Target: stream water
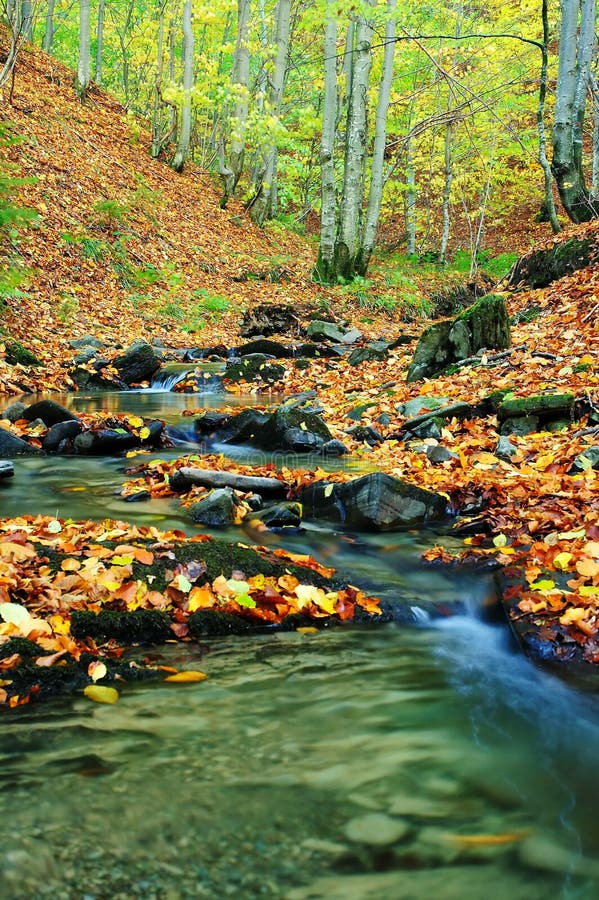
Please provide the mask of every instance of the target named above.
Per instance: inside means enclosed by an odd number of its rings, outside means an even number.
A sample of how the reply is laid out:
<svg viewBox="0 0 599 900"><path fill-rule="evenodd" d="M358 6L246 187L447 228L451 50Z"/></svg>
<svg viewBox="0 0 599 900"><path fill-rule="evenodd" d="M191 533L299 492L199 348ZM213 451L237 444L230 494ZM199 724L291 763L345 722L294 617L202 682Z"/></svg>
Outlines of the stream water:
<svg viewBox="0 0 599 900"><path fill-rule="evenodd" d="M41 898L84 900L272 897L293 900L430 900L592 898L599 896L599 779L599 706L596 699L535 668L515 652L503 627L483 623L475 612L491 588L485 580L423 570L417 556L435 535L350 536L312 530L276 541L315 554L356 583L406 600L418 610L421 627L341 628L312 635L284 634L210 640L201 645L169 645L159 650L165 663L206 670L210 678L201 684L176 686L164 683L126 685L116 706L98 706L79 696L18 709L3 716L0 738L1 819L0 898L10 900ZM37 512L76 517L112 517L191 529L175 503L127 504L113 493L122 482L123 459L18 459L15 479L0 486L2 515ZM181 405L200 406L199 396L129 393L67 399L75 410L97 405L178 421ZM459 597L459 615L431 620L425 611L431 601L453 605ZM202 403L219 405L223 399L204 397Z"/></svg>

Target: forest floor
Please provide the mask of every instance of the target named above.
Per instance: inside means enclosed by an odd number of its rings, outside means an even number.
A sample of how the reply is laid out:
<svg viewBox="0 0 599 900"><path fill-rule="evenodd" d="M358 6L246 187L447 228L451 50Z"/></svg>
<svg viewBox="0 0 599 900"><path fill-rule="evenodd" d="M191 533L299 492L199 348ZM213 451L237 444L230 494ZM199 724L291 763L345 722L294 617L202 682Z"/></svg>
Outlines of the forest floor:
<svg viewBox="0 0 599 900"><path fill-rule="evenodd" d="M569 392L595 410L599 404L599 363L597 352L599 269L593 263L541 289L503 288L512 322L512 350L497 361L485 355L477 366L409 385L405 376L420 333L429 324L430 293L465 280L464 274L410 266L398 272L397 258L377 262L367 282L330 289L311 282L315 244L275 223L256 230L239 203L220 210L218 187L193 164L178 176L162 161L148 158L148 133L105 93L93 87L84 106L73 97L71 72L39 51L26 49L20 59L7 117L18 143L0 142L0 156L12 165L12 176L28 180L19 187L14 203L35 210L38 222L3 237L3 269L20 272L21 284L8 296L0 323L6 339L0 353L0 392L13 397L25 392L71 389L72 339L93 334L110 347L129 345L135 338L160 341L172 348L240 344L239 324L244 312L260 303L292 304L297 317L297 334L280 335L283 340L296 339L314 315L357 326L367 339L404 337L406 342L382 359L351 367L345 359L314 360L305 370L286 360L282 388L284 396L313 389L328 426L365 465L446 495L463 527L473 509L461 561L481 556L522 576L507 589L515 619L523 619L560 647L559 657L599 664L599 501L596 471L591 467L569 475L575 457L597 444L597 432L584 417L554 432L538 431L512 439L517 451L508 459L497 457L498 425L495 416L446 420L440 438L425 440L425 446L443 444L452 457L436 464L422 450L422 442L406 442L396 437L405 420L401 405L411 399L436 397L476 404L500 389L519 397ZM3 520L0 550L6 585L29 561L29 537L43 525ZM375 427L383 439L372 446L345 433L358 408L360 425ZM42 365L10 364L5 350L14 338L35 354ZM528 249L536 228L519 218L512 248L515 253ZM599 246L599 225L591 224L545 240L545 247L574 235L587 235ZM428 558L450 564L453 558L440 546ZM60 623L56 621L56 643L47 647L61 653Z"/></svg>

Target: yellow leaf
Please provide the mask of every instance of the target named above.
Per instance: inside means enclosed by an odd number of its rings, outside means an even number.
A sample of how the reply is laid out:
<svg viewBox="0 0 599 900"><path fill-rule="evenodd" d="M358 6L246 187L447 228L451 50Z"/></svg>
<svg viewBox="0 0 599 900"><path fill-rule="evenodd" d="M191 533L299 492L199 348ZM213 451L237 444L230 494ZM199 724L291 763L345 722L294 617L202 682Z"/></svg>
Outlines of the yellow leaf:
<svg viewBox="0 0 599 900"><path fill-rule="evenodd" d="M150 436L150 429L146 426L144 426L144 427L140 429L139 435L142 440L147 440Z"/></svg>
<svg viewBox="0 0 599 900"><path fill-rule="evenodd" d="M553 564L554 568L563 571L567 571L571 562L573 558L572 554L568 552L561 552L554 557Z"/></svg>
<svg viewBox="0 0 599 900"><path fill-rule="evenodd" d="M188 671L182 671L172 675L167 676L165 679L166 682L177 683L195 683L203 681L208 677L207 674L200 671L186 670Z"/></svg>
<svg viewBox="0 0 599 900"><path fill-rule="evenodd" d="M143 426L143 420L141 417L133 416L128 416L127 420L130 426L134 428L139 428Z"/></svg>
<svg viewBox="0 0 599 900"><path fill-rule="evenodd" d="M587 608L579 607L575 607L567 610L559 619L561 625L565 625L576 624L582 620L587 619L589 611Z"/></svg>
<svg viewBox="0 0 599 900"><path fill-rule="evenodd" d="M66 635L70 633L70 620L63 618L61 615L57 614L49 617L47 621L55 635L56 634Z"/></svg>
<svg viewBox="0 0 599 900"><path fill-rule="evenodd" d="M115 688L94 684L85 686L83 693L89 699L95 702L103 704L115 704L119 698L118 692Z"/></svg>
<svg viewBox="0 0 599 900"><path fill-rule="evenodd" d="M87 671L88 676L91 677L94 683L103 678L107 675L107 667L103 662L99 660L95 660L89 664Z"/></svg>
<svg viewBox="0 0 599 900"><path fill-rule="evenodd" d="M497 534L493 539L493 545L498 548L506 546L507 542L507 538L505 534Z"/></svg>
<svg viewBox="0 0 599 900"><path fill-rule="evenodd" d="M307 635L319 634L319 629L313 626L306 626L304 627L300 627L296 629L297 633Z"/></svg>
<svg viewBox="0 0 599 900"><path fill-rule="evenodd" d="M540 591L544 592L549 591L555 588L556 586L555 582L549 579L542 579L530 585L531 590Z"/></svg>

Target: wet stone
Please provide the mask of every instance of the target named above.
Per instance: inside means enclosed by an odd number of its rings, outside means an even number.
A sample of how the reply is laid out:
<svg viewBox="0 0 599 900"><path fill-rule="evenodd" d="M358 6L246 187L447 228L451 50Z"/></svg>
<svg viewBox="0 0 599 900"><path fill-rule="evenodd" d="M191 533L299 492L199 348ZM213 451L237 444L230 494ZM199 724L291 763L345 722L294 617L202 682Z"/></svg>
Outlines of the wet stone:
<svg viewBox="0 0 599 900"><path fill-rule="evenodd" d="M388 846L398 842L409 832L409 825L401 819L388 816L382 813L369 813L350 820L344 827L344 834L350 841L371 846Z"/></svg>

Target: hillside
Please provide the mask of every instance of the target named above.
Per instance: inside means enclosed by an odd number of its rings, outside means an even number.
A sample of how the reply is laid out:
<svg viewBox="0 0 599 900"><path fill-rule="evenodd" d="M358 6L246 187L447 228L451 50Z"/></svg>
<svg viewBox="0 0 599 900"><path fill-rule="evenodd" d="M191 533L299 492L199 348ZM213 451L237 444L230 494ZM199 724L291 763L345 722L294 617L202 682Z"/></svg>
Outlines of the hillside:
<svg viewBox="0 0 599 900"><path fill-rule="evenodd" d="M273 228L262 231L254 227L239 204L231 203L227 210L220 210L218 187L192 163L178 176L163 162L148 158L149 134L108 94L94 86L85 105L79 103L72 88L73 73L43 52L27 46L20 57L11 105L5 102L5 117L21 141L1 153L14 163L13 175L36 180L20 189L16 202L39 213L38 225L19 232L18 261L28 272L25 297L11 300L3 320L7 332L22 341L46 363L45 380L59 377L53 363L65 353L67 339L91 332L111 344L140 336L160 338L175 346L198 343L190 334L201 329L203 342L234 332L242 310L251 302L293 298L293 303L312 301L317 291L308 283L313 251L299 237Z"/></svg>
<svg viewBox="0 0 599 900"><path fill-rule="evenodd" d="M421 307L429 289L442 284L448 276L430 270L425 277L417 271L406 278L395 270L393 259L376 263L368 280L373 297L363 297L363 289L325 289L310 282L316 244L273 223L264 230L256 229L239 203L231 202L227 210L219 209L219 186L191 162L179 176L163 161L149 159L150 134L107 93L93 85L86 103L81 105L72 89L73 73L42 51L27 45L20 56L12 98L5 97L5 118L18 142L10 147L0 141L0 157L11 163L14 176L33 180L20 189L14 202L32 209L40 216L36 226L21 230L11 243L5 239L1 252L27 274L18 297L10 298L2 320L5 331L36 353L45 368L15 373L0 360L0 384L11 394L22 388L69 387L61 362L71 356L68 340L91 332L111 346L141 337L161 339L170 346L188 346L201 343L233 342L243 310L262 301L291 301L302 318L312 309L358 322L362 331L373 336L387 333L391 321L402 318L403 290L410 315ZM513 230L512 252L527 248L533 232L522 225L531 219L528 209ZM498 248L505 249L504 235L499 236ZM383 240L390 240L388 227Z"/></svg>

